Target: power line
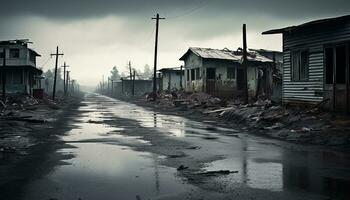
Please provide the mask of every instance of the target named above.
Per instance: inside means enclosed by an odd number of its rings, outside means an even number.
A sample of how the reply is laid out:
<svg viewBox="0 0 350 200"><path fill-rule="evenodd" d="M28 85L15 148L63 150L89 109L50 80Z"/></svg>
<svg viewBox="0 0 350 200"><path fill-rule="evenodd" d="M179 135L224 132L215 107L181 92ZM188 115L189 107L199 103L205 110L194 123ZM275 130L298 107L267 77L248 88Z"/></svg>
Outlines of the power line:
<svg viewBox="0 0 350 200"><path fill-rule="evenodd" d="M206 6L207 6L209 1L207 0L203 0L199 2L200 5L195 6L197 7L193 7L193 8L188 10L181 14L173 16L167 17L167 19L171 19L170 20L179 18L189 15L198 10Z"/></svg>

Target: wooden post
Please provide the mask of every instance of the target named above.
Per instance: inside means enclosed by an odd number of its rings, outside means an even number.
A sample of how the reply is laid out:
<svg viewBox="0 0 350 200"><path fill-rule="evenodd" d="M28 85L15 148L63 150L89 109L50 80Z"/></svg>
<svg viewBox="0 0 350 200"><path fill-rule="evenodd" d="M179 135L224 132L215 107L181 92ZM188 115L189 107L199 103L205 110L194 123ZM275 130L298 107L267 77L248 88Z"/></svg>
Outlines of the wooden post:
<svg viewBox="0 0 350 200"><path fill-rule="evenodd" d="M113 98L114 94L114 82L115 81L111 80L111 95Z"/></svg>
<svg viewBox="0 0 350 200"><path fill-rule="evenodd" d="M181 65L180 68L180 89L184 89L183 88L182 79L183 81L182 77L183 65Z"/></svg>
<svg viewBox="0 0 350 200"><path fill-rule="evenodd" d="M2 98L5 104L6 98L6 77L5 73L6 69L5 71L6 63L6 50L7 49L3 48L3 64L1 72L2 78Z"/></svg>
<svg viewBox="0 0 350 200"><path fill-rule="evenodd" d="M70 66L65 65L67 64L66 63L65 61L63 66L62 66L64 69L64 73L63 78L64 78L63 82L64 80L64 95L66 95L66 88L67 90L66 85L66 68Z"/></svg>
<svg viewBox="0 0 350 200"><path fill-rule="evenodd" d="M59 55L63 55L64 54L59 54L58 46L57 45L56 52L55 54L51 54L51 56L56 56L55 69L54 81L53 86L53 94L52 99L55 100L56 86L57 74L58 58Z"/></svg>
<svg viewBox="0 0 350 200"><path fill-rule="evenodd" d="M247 55L247 47L246 30L246 24L243 24L243 62L244 78L244 103L247 104L249 103L248 90L248 83L247 70L248 66Z"/></svg>
<svg viewBox="0 0 350 200"><path fill-rule="evenodd" d="M122 91L122 95L124 95L124 80L125 79L121 78Z"/></svg>
<svg viewBox="0 0 350 200"><path fill-rule="evenodd" d="M69 76L70 72L71 71L66 71L66 77L67 75L66 79L67 83L66 84L67 90L66 91L68 95L69 89L70 75Z"/></svg>
<svg viewBox="0 0 350 200"><path fill-rule="evenodd" d="M153 83L153 91L156 98L157 86L157 78L156 74L157 70L157 58L158 44L158 40L159 24L159 20L162 19L166 19L164 18L160 18L158 13L157 12L156 18L151 18L156 20L156 25L155 42L155 47L154 62L154 66Z"/></svg>
<svg viewBox="0 0 350 200"><path fill-rule="evenodd" d="M169 70L169 74L168 79L169 77L168 84L168 89L170 92L171 88L171 73Z"/></svg>
<svg viewBox="0 0 350 200"><path fill-rule="evenodd" d="M132 85L132 96L135 96L135 70L133 70L133 74Z"/></svg>

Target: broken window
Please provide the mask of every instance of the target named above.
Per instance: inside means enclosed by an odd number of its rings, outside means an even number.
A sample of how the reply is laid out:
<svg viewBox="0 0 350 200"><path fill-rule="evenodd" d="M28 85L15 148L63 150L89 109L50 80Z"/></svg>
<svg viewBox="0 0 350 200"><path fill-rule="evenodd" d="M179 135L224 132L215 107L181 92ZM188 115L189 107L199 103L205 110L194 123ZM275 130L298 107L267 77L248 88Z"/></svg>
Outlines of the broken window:
<svg viewBox="0 0 350 200"><path fill-rule="evenodd" d="M195 80L195 69L191 69L191 80Z"/></svg>
<svg viewBox="0 0 350 200"><path fill-rule="evenodd" d="M308 60L309 54L307 50L296 50L298 51L293 51L291 54L292 75L292 80L295 81L304 81L308 80Z"/></svg>
<svg viewBox="0 0 350 200"><path fill-rule="evenodd" d="M334 83L333 76L334 62L333 64L334 56L333 48L326 48L325 51L325 72L326 80L326 84L332 84Z"/></svg>
<svg viewBox="0 0 350 200"><path fill-rule="evenodd" d="M12 58L19 58L19 49L10 49L10 53L9 57Z"/></svg>
<svg viewBox="0 0 350 200"><path fill-rule="evenodd" d="M227 67L227 79L235 79L236 77L236 71L234 67Z"/></svg>
<svg viewBox="0 0 350 200"><path fill-rule="evenodd" d="M345 84L346 82L346 46L339 46L337 47L336 48L336 83L339 84Z"/></svg>

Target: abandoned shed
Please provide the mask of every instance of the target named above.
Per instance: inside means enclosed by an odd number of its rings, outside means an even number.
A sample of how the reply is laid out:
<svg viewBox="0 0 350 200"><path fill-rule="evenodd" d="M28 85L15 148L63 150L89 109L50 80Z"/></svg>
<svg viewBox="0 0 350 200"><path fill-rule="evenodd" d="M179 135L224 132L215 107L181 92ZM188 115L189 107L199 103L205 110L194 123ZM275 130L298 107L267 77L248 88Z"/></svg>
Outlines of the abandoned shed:
<svg viewBox="0 0 350 200"><path fill-rule="evenodd" d="M184 78L184 71L181 66L177 68L164 68L158 71L161 73L160 86L160 90L178 90L183 89L184 83L185 83Z"/></svg>
<svg viewBox="0 0 350 200"><path fill-rule="evenodd" d="M2 85L5 81L5 92L8 94L32 94L34 88L40 85L40 75L42 74L42 70L37 68L36 61L36 57L41 56L33 50L28 47L28 43L31 43L27 40L11 40L7 41L0 41L0 80L0 90L2 90Z"/></svg>
<svg viewBox="0 0 350 200"><path fill-rule="evenodd" d="M283 34L283 52L284 56L283 69L283 84L282 97L284 103L323 104L325 108L333 111L350 112L350 97L349 93L350 75L349 61L350 57L350 15L338 17L318 20L309 22L301 25L266 31L262 34Z"/></svg>
<svg viewBox="0 0 350 200"><path fill-rule="evenodd" d="M199 91L208 93L216 96L230 98L242 96L244 85L244 70L242 64L242 49L238 49L237 51L232 51L226 48L222 50L216 49L191 47L180 59L185 63L184 67L185 71L185 90L193 92ZM248 82L248 93L250 99L256 99L260 95L270 98L271 96L273 64L273 60L261 55L255 51L248 51L248 66L247 70Z"/></svg>

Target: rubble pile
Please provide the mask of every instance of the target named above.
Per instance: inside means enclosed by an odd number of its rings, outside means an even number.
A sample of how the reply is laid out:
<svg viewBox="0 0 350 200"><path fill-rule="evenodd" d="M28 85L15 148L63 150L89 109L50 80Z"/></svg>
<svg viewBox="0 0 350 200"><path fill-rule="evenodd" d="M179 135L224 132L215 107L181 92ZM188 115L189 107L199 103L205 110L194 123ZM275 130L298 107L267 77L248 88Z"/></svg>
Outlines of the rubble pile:
<svg viewBox="0 0 350 200"><path fill-rule="evenodd" d="M200 92L186 92L182 90L178 90L174 91L167 91L162 93L158 93L156 98L158 102L159 105L167 107L179 107L187 109L196 108L219 108L227 105L226 101L216 97L214 97L206 93ZM148 94L146 94L146 100L151 101L155 100L155 95L152 93Z"/></svg>
<svg viewBox="0 0 350 200"><path fill-rule="evenodd" d="M283 106L275 106L266 102L264 103L257 103L250 105L244 105L234 106L227 109L223 109L209 113L210 114L228 121L231 121L247 125L252 132L271 137L296 142L329 145L339 145L350 144L350 118L343 116L338 116L334 114L326 112L320 109L316 108L310 110L294 107L289 109Z"/></svg>
<svg viewBox="0 0 350 200"><path fill-rule="evenodd" d="M308 108L310 109L294 107L289 108L280 105L276 105L269 100L259 100L250 104L243 104L239 101L226 101L201 92L191 93L187 93L183 91L173 91L158 94L156 100L158 107L168 110L170 109L188 112L197 111L205 116L231 123L253 133L279 139L295 142L328 145L339 145L350 144L350 118L327 112L318 107Z"/></svg>

